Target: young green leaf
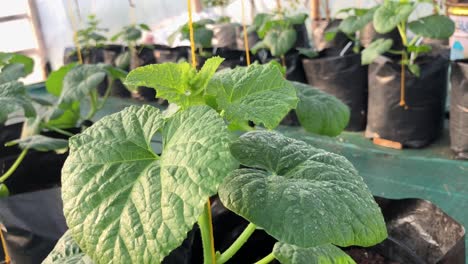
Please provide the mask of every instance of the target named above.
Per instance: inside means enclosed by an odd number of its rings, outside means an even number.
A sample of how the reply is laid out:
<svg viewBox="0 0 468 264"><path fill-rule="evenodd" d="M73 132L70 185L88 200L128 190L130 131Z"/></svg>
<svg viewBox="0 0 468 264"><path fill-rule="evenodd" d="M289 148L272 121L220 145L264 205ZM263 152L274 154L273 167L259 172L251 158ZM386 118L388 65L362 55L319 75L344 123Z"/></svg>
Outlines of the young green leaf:
<svg viewBox="0 0 468 264"><path fill-rule="evenodd" d="M285 30L272 30L267 33L265 37L264 42L270 51L273 56L278 57L286 54L289 50L293 48L297 38L297 32L293 29L289 29Z"/></svg>
<svg viewBox="0 0 468 264"><path fill-rule="evenodd" d="M155 64L137 68L129 73L125 82L129 86L144 86L154 88L157 92L158 96L178 105L184 110L190 106L205 104L204 97L204 91L209 81L218 67L224 59L218 57L214 57L207 60L202 68L198 73L192 68L190 64L186 62L178 63L173 63Z"/></svg>
<svg viewBox="0 0 468 264"><path fill-rule="evenodd" d="M63 80L70 70L74 68L77 64L78 63L70 63L72 64L68 64L61 67L57 70L52 72L48 77L45 83L45 85L47 92L55 96L60 96L62 89L63 84Z"/></svg>
<svg viewBox="0 0 468 264"><path fill-rule="evenodd" d="M416 77L420 77L420 66L416 64L410 64L409 63L408 68L412 74L413 73Z"/></svg>
<svg viewBox="0 0 468 264"><path fill-rule="evenodd" d="M337 247L330 244L320 245L315 247L307 248L303 248L288 244L279 242L275 244L273 249L273 253L276 259L280 261L281 264L357 264L354 260L340 249Z"/></svg>
<svg viewBox="0 0 468 264"><path fill-rule="evenodd" d="M287 21L292 24L295 25L299 25L304 23L308 16L308 15L304 13L299 13L301 14L298 14L286 17Z"/></svg>
<svg viewBox="0 0 468 264"><path fill-rule="evenodd" d="M84 253L82 251L73 239L70 232L71 231L67 231L57 243L52 251L42 263L43 264L93 264L93 261Z"/></svg>
<svg viewBox="0 0 468 264"><path fill-rule="evenodd" d="M297 48L297 49L299 53L300 54L306 56L308 58L315 58L319 56L319 53L316 51L311 49L305 48Z"/></svg>
<svg viewBox="0 0 468 264"><path fill-rule="evenodd" d="M25 67L23 64L17 63L12 63L14 64L9 64L5 66L1 69L0 76L0 84L2 84L7 83L12 81L16 81L20 78L26 76L25 71Z"/></svg>
<svg viewBox="0 0 468 264"><path fill-rule="evenodd" d="M24 85L20 82L15 81L11 81L6 83L0 84L0 124L3 124L7 119L8 115L22 108L26 117L35 117L36 113L35 109L31 102L27 97Z"/></svg>
<svg viewBox="0 0 468 264"><path fill-rule="evenodd" d="M263 41L259 41L256 43L255 44L251 49L252 54L257 54L259 50L266 49L268 48L268 46L265 42L264 39Z"/></svg>
<svg viewBox="0 0 468 264"><path fill-rule="evenodd" d="M332 136L336 136L340 134L348 124L350 116L350 110L345 104L335 97L308 85L296 82L292 82L296 89L299 100L296 111L299 120L301 125L306 131L322 135Z"/></svg>
<svg viewBox="0 0 468 264"><path fill-rule="evenodd" d="M201 214L208 198L216 193L218 186L229 172L238 166L229 151L230 136L222 118L213 110L206 106L193 107L172 116L165 122L159 110L148 105L141 107L132 106L118 113L105 117L97 122L83 133L70 139L70 154L64 165L62 173L64 212L73 237L80 247L97 263L158 263L173 250L180 245ZM151 149L150 141L158 130L162 133L164 140L164 147L160 158Z"/></svg>
<svg viewBox="0 0 468 264"><path fill-rule="evenodd" d="M126 69L128 68L130 64L131 56L129 51L126 51L118 55L115 61L115 63L116 67L122 69Z"/></svg>
<svg viewBox="0 0 468 264"><path fill-rule="evenodd" d="M399 23L406 21L416 6L410 3L405 3L390 1L385 1L385 3L379 6L375 12L373 20L374 27L377 32L383 34L390 32L396 28Z"/></svg>
<svg viewBox="0 0 468 264"><path fill-rule="evenodd" d="M370 64L378 57L386 52L390 50L393 44L393 40L391 39L383 39L381 38L374 41L366 48L362 51L361 58L361 63L362 65L366 65Z"/></svg>
<svg viewBox="0 0 468 264"><path fill-rule="evenodd" d="M341 22L339 26L339 30L349 35L353 34L361 30L368 24L372 22L373 18L376 8L373 8L368 10L363 14L359 16L359 15L350 16L345 19Z"/></svg>
<svg viewBox="0 0 468 264"><path fill-rule="evenodd" d="M63 139L53 138L40 135L34 135L29 137L8 142L4 145L9 146L17 145L18 144L21 149L33 149L39 151L45 152L50 151L55 151L58 153L63 153L67 150L68 146L68 141Z"/></svg>
<svg viewBox="0 0 468 264"><path fill-rule="evenodd" d="M57 128L61 129L72 128L76 127L78 120L79 122L81 112L80 111L80 101L75 101L68 104L63 104L59 106L55 113L50 116L50 120L47 121L47 125Z"/></svg>
<svg viewBox="0 0 468 264"><path fill-rule="evenodd" d="M231 122L238 123L245 123L252 120L255 124L262 124L267 128L272 129L276 127L288 112L296 107L297 101L296 91L292 85L284 79L278 67L272 64L258 65L260 64L254 64L248 67L238 67L232 70L218 72L212 79L207 88L207 94L216 98L217 105L219 111L224 111L226 119Z"/></svg>
<svg viewBox="0 0 468 264"><path fill-rule="evenodd" d="M410 30L417 35L433 39L446 39L450 38L453 34L455 30L455 23L449 18L443 15L433 15L424 17L414 21L408 24Z"/></svg>
<svg viewBox="0 0 468 264"><path fill-rule="evenodd" d="M343 246L357 245L362 246L370 246L379 243L387 236L385 223L379 208L367 187L350 162L341 156L314 148L304 142L288 138L275 132L256 131L245 134L231 145L231 152L241 164L256 169L239 169L230 174L219 188L219 196L222 202L227 208L263 229L279 241L305 248L328 244Z"/></svg>
<svg viewBox="0 0 468 264"><path fill-rule="evenodd" d="M27 56L19 54L12 54L12 57L9 59L9 63L12 64L21 64L24 66L23 71L23 77L28 75L32 73L34 68L34 60L31 58Z"/></svg>
<svg viewBox="0 0 468 264"><path fill-rule="evenodd" d="M66 75L63 80L63 85L61 94L58 101L58 105L63 103L67 104L77 100L80 100L87 95L91 90L96 89L101 82L103 82L106 76L106 73L100 66L96 65L82 64L84 65L78 65L69 71Z"/></svg>

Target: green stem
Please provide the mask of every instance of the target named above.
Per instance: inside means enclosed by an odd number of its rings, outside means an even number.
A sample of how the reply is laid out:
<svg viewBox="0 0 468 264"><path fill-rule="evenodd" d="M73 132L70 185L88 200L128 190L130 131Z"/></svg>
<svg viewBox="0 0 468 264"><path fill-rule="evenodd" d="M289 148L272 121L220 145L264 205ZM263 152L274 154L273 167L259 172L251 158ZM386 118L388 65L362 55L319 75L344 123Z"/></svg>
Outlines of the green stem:
<svg viewBox="0 0 468 264"><path fill-rule="evenodd" d="M107 86L106 91L102 98L101 102L97 108L97 110L98 110L102 109L108 98L110 94L112 89L111 89L114 82L114 79L112 78L110 78Z"/></svg>
<svg viewBox="0 0 468 264"><path fill-rule="evenodd" d="M238 251L247 241L254 232L256 228L256 225L249 223L249 224L241 234L236 240L226 251L221 254L216 263L219 264L223 264L226 262L235 255Z"/></svg>
<svg viewBox="0 0 468 264"><path fill-rule="evenodd" d="M204 264L216 264L214 249L214 242L212 237L211 218L211 207L209 201L205 206L204 212L203 213L198 220L198 226L199 224L202 239L203 251L204 260Z"/></svg>
<svg viewBox="0 0 468 264"><path fill-rule="evenodd" d="M260 260L255 263L256 264L267 264L274 260L275 258L273 253L270 253L270 254L266 256Z"/></svg>
<svg viewBox="0 0 468 264"><path fill-rule="evenodd" d="M97 97L96 93L92 92L90 92L90 110L86 118L88 120L89 120L94 116L97 111Z"/></svg>
<svg viewBox="0 0 468 264"><path fill-rule="evenodd" d="M75 135L69 132L56 127L52 126L46 124L45 127L50 130L54 131L63 135L70 137L74 136Z"/></svg>
<svg viewBox="0 0 468 264"><path fill-rule="evenodd" d="M406 33L406 29L405 22L401 22L403 23L400 23L397 27L398 30L402 39L402 42L405 47L406 47L408 46L408 42Z"/></svg>
<svg viewBox="0 0 468 264"><path fill-rule="evenodd" d="M0 183L2 183L8 179L16 170L19 166L25 157L28 151L28 149L24 149L20 154L16 160L13 164L9 169L8 171L3 174L0 178Z"/></svg>
<svg viewBox="0 0 468 264"><path fill-rule="evenodd" d="M387 51L392 54L398 55L402 55L404 51L392 50Z"/></svg>

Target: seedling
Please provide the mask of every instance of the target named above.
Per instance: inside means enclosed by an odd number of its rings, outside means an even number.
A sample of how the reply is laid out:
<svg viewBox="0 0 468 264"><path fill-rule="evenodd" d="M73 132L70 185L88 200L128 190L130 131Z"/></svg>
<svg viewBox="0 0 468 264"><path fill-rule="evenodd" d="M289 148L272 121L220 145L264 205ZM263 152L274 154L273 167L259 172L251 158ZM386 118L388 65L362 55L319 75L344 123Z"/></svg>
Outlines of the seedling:
<svg viewBox="0 0 468 264"><path fill-rule="evenodd" d="M244 244L259 227L279 241L269 255L256 263L267 263L276 258L283 263L311 263L320 258L351 263L355 262L337 247L353 245L368 246L378 243L386 237L385 224L379 208L357 171L345 158L313 147L304 142L288 138L278 133L261 129L249 132L236 139L238 134L229 131L236 128L255 129L246 125L250 120L269 129L275 128L286 114L298 105L297 84L284 79L276 64L254 65L214 73L224 59L217 57L208 60L199 72L186 63L169 63L145 66L136 69L127 76L126 84L134 86L142 85L155 88L158 95L179 107L177 111L163 113L151 106L132 106L118 113L105 117L81 134L70 138L70 153L62 171L64 211L70 229L44 263L62 263L72 259L90 263L159 263L181 244L196 222L201 231L205 263L226 263ZM212 246L210 210L208 199L217 193L225 206L251 223L226 252L215 252ZM346 110L339 101L327 100L332 96L321 93L309 93L309 113L320 127L329 128L319 132L326 133L336 129L336 116ZM151 148L151 140L156 133L162 136L162 152L159 156Z"/></svg>
<svg viewBox="0 0 468 264"><path fill-rule="evenodd" d="M0 176L0 196L7 196L9 192L7 187L4 183L16 170L30 150L64 152L68 146L67 140L42 136L40 133L45 130L52 130L68 137L73 135L65 129L76 127L83 120L92 118L103 105L109 94L112 81L116 78L125 78L125 72L113 68L107 65L80 65L72 64L64 66L50 75L46 82L47 91L58 99L54 102L51 102L32 98L26 93L24 85L18 79L27 75L32 72L33 60L25 56L5 53L0 54L2 68L0 74L0 101L3 106L0 110L0 124L4 124L9 114L22 109L26 118L22 129L21 138L5 144L9 146L18 145L22 151L12 166ZM107 76L109 77L109 84L105 96L99 101L96 88ZM89 95L90 110L86 117L80 117L80 102ZM37 105L46 110L39 111Z"/></svg>
<svg viewBox="0 0 468 264"><path fill-rule="evenodd" d="M293 48L297 38L297 33L293 26L303 24L308 15L304 14L300 14L291 16L286 16L283 12L275 14L267 14L263 13L259 14L255 17L253 25L249 28L249 32L256 31L261 41L252 47L252 53L256 54L261 49L268 49L274 57L282 58L282 65L286 67L285 62L284 55Z"/></svg>
<svg viewBox="0 0 468 264"><path fill-rule="evenodd" d="M217 23L211 19L202 19L193 23L194 36L194 40L195 46L198 51L199 55L203 56L207 56L210 54L205 54L203 50L205 48L210 48L212 45L213 31L207 28L207 24L208 25ZM178 36L181 40L190 40L190 33L189 24L187 23L182 26L176 31L171 34L168 39L169 44L172 45Z"/></svg>
<svg viewBox="0 0 468 264"><path fill-rule="evenodd" d="M123 69L127 69L131 65L132 57L136 57L138 52L136 51L136 47L138 43L142 36L142 31L150 31L149 25L144 24L137 24L133 25L126 26L119 32L112 37L110 41L116 41L120 39L123 43L125 43L129 50L122 53L116 58L116 67ZM132 59L135 60L135 58Z"/></svg>
<svg viewBox="0 0 468 264"><path fill-rule="evenodd" d="M85 50L89 50L92 48L97 48L102 47L107 39L103 34L103 33L108 31L108 29L99 27L99 21L93 13L87 17L87 27L77 31L78 40L81 47Z"/></svg>
<svg viewBox="0 0 468 264"><path fill-rule="evenodd" d="M427 53L431 51L431 46L422 44L423 38L438 39L448 39L454 32L455 26L452 20L445 16L437 14L419 18L410 22L408 21L411 14L415 11L418 4L428 2L427 0L409 1L390 1L388 0L376 8L373 18L373 24L376 31L381 34L389 33L396 28L401 36L402 44L405 47L401 50L391 50L393 39L377 39L366 48L362 54L362 64L371 64L377 57L386 52L402 55L401 63L402 67L407 66L411 73L417 76L420 76L420 67L415 63L419 55ZM408 28L414 35L410 40L407 30Z"/></svg>

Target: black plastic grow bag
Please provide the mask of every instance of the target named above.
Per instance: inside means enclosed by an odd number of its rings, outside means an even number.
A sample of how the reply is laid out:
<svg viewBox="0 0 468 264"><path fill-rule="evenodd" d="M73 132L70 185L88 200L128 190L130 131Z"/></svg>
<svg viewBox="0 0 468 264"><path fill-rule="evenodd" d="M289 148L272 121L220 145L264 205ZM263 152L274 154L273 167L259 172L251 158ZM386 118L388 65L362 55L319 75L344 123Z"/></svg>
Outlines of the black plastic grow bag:
<svg viewBox="0 0 468 264"><path fill-rule="evenodd" d="M81 54L83 61L84 64L93 64L100 63L104 62L104 50L101 48L92 48L88 49L81 49ZM74 62L78 62L78 55L76 49L71 47L66 47L68 48L65 48L63 60L64 65L69 64Z"/></svg>
<svg viewBox="0 0 468 264"><path fill-rule="evenodd" d="M468 159L468 59L457 61L452 63L451 86L450 123L450 129L451 149L456 152L458 157L464 159Z"/></svg>
<svg viewBox="0 0 468 264"><path fill-rule="evenodd" d="M176 63L180 60L187 60L187 50L191 48L190 47L186 47L184 46L172 48L168 46L162 45L154 45L154 49L153 51L156 63L161 63L172 62Z"/></svg>
<svg viewBox="0 0 468 264"><path fill-rule="evenodd" d="M418 148L426 146L438 138L443 128L444 114L447 86L448 68L449 62L447 57L439 56L424 56L417 62L421 69L421 75L418 79L406 69L405 77L406 81L405 90L406 107L399 106L400 98L401 64L385 57L380 57L369 66L369 90L367 126L365 135L369 138L380 138L400 143L405 147Z"/></svg>
<svg viewBox="0 0 468 264"><path fill-rule="evenodd" d="M0 219L2 226L2 232L5 239L7 250L13 264L30 264L41 263L54 247L59 238L63 235L67 228L62 209L63 209L60 188L53 188L51 189L21 194L2 199L0 199Z"/></svg>
<svg viewBox="0 0 468 264"><path fill-rule="evenodd" d="M302 62L301 56L295 51L290 51L285 55L286 71L286 79L291 81L295 81L303 83L307 83L307 82ZM276 58L271 56L270 52L265 50L261 50L255 55L255 60L259 61L262 64L264 64L274 60L280 63L282 63L280 58Z"/></svg>
<svg viewBox="0 0 468 264"><path fill-rule="evenodd" d="M323 51L318 58L310 59L303 59L303 67L309 84L325 92L335 96L346 104L351 110L350 120L346 129L352 131L361 131L365 129L367 117L368 73L368 67L361 65L361 54L351 54L343 56L334 56L330 57L325 53L328 51Z"/></svg>
<svg viewBox="0 0 468 264"><path fill-rule="evenodd" d="M339 54L342 49L351 41L345 34L339 31L331 41L326 41L325 36L326 32L332 31L336 31L338 27L342 20L337 19L328 21L324 19L322 20L314 21L315 28L313 30L313 40L315 49L319 51L326 50L331 51L336 54Z"/></svg>

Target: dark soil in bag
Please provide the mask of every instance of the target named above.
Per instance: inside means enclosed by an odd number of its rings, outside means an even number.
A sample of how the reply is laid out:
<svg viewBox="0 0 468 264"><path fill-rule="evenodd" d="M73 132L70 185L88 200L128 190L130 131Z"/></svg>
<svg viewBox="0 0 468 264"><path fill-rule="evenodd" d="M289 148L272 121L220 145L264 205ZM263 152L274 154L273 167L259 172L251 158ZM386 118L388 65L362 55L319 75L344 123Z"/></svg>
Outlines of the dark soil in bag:
<svg viewBox="0 0 468 264"><path fill-rule="evenodd" d="M318 58L310 59L303 59L303 67L309 84L325 92L335 96L346 104L351 110L350 120L346 130L353 131L361 131L365 129L367 116L368 74L368 66L361 66L361 55L353 53L343 56L329 56L333 51L324 50Z"/></svg>
<svg viewBox="0 0 468 264"><path fill-rule="evenodd" d="M443 126L446 95L447 91L448 59L444 56L422 56L417 62L421 69L421 75L418 79L406 69L405 78L405 98L407 107L400 106L401 84L401 66L398 62L385 57L380 57L369 66L369 93L367 126L365 135L369 138L380 138L401 143L403 147L420 148L433 142L441 133Z"/></svg>
<svg viewBox="0 0 468 264"><path fill-rule="evenodd" d="M451 85L450 122L450 129L451 149L456 152L458 157L462 159L468 159L468 59L463 60L452 62Z"/></svg>

